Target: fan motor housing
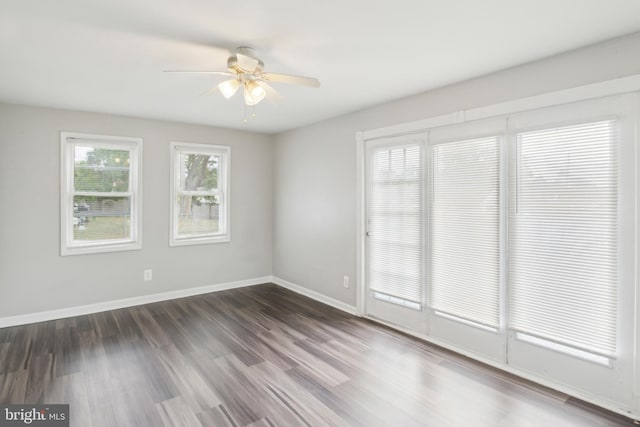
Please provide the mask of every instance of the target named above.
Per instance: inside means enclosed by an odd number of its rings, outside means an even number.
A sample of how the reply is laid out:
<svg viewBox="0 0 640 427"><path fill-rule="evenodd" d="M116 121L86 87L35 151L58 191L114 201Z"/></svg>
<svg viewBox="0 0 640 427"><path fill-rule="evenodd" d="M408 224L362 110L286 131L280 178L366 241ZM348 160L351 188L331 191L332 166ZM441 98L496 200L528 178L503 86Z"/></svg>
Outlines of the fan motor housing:
<svg viewBox="0 0 640 427"><path fill-rule="evenodd" d="M258 63L256 66L255 70L246 70L240 67L238 63L237 56L233 55L228 58L227 63L227 67L229 71L237 73L249 73L253 74L262 72L264 67L264 63L257 59Z"/></svg>

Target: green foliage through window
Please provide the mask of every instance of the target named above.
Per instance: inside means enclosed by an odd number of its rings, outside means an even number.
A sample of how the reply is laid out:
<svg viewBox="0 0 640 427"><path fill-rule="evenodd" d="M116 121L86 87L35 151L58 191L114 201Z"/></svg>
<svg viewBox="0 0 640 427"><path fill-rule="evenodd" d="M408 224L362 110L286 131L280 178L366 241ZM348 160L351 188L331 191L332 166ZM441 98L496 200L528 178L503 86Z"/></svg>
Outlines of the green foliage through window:
<svg viewBox="0 0 640 427"><path fill-rule="evenodd" d="M98 148L82 146L76 146L75 150L74 165L74 187L75 191L108 192L129 192L130 151L126 150L118 150Z"/></svg>

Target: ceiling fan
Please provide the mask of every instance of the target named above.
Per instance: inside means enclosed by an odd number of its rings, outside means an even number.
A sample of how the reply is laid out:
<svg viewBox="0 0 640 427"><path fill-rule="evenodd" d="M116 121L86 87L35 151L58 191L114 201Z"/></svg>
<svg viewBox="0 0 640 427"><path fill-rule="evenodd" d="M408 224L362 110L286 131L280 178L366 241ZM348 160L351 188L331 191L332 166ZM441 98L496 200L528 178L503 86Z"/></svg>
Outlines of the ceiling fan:
<svg viewBox="0 0 640 427"><path fill-rule="evenodd" d="M316 78L264 72L264 64L257 56L255 50L249 47L237 47L236 52L227 59L227 71L189 70L165 70L169 73L180 73L213 74L233 77L218 84L218 88L224 97L229 99L235 95L239 88L243 88L245 104L251 106L256 105L266 97L274 103L279 101L281 97L269 83L273 82L307 86L316 88L320 86L320 82Z"/></svg>

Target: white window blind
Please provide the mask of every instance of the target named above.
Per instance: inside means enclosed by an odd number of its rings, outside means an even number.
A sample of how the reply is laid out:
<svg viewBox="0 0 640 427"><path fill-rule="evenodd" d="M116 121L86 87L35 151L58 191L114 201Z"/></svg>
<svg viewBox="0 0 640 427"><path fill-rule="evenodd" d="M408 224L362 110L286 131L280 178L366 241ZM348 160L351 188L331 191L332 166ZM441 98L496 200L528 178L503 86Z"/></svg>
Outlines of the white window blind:
<svg viewBox="0 0 640 427"><path fill-rule="evenodd" d="M499 136L434 145L432 149L432 200L429 221L430 249L430 306L437 312L497 329L500 322L500 176Z"/></svg>
<svg viewBox="0 0 640 427"><path fill-rule="evenodd" d="M379 148L374 148L371 154L371 185L368 210L368 248L369 252L368 275L371 290L420 304L423 300L423 195L423 180L422 149L420 145L409 145Z"/></svg>
<svg viewBox="0 0 640 427"><path fill-rule="evenodd" d="M601 121L592 123L521 133L517 134L515 168L512 174L509 233L510 261L509 318L510 327L517 331L596 354L613 357L616 352L617 282L617 189L616 121Z"/></svg>
<svg viewBox="0 0 640 427"><path fill-rule="evenodd" d="M131 160L133 147L125 144L96 145L89 142L72 142L73 150L73 185L71 191L73 206L73 244L91 243L126 240L131 240L131 217L133 193L130 178L132 165Z"/></svg>
<svg viewBox="0 0 640 427"><path fill-rule="evenodd" d="M140 234L141 183L138 178L142 145L142 139L81 134L62 132L61 140L61 255L67 255L137 249L141 247Z"/></svg>

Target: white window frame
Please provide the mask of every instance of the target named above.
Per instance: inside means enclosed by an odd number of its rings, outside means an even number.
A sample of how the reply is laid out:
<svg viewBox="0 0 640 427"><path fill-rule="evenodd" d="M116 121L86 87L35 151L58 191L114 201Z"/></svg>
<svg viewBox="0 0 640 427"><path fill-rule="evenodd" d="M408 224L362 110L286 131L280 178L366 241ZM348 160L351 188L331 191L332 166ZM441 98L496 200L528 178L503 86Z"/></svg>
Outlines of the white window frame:
<svg viewBox="0 0 640 427"><path fill-rule="evenodd" d="M71 132L61 132L60 136L61 158L60 212L61 234L61 256L135 250L141 249L142 243L141 221L142 217L142 183L140 177L142 173L142 161L143 139L135 137L112 136ZM128 239L84 241L73 241L73 200L76 193L74 189L74 148L76 143L97 147L113 149L125 149L131 152L130 161L129 192L117 194L129 197L131 205L130 218L131 235ZM95 195L112 194L108 193L96 192Z"/></svg>
<svg viewBox="0 0 640 427"><path fill-rule="evenodd" d="M229 146L181 142L170 142L170 246L179 246L230 242L231 238L230 229L230 197L229 193L230 181L231 147ZM188 236L178 236L178 212L176 199L179 193L178 184L179 167L178 156L184 153L192 154L215 155L220 156L220 161L218 173L218 189L214 192L198 192L198 195L217 195L220 205L219 218L219 232L212 234L203 234Z"/></svg>
<svg viewBox="0 0 640 427"><path fill-rule="evenodd" d="M443 312L434 307L430 298L432 282L430 278L426 292L429 297L428 301L428 320L429 336L436 340L441 340L492 360L505 360L506 355L504 306L505 302L503 296L505 289L504 261L506 256L504 241L506 230L506 217L504 209L506 205L506 175L507 171L505 150L506 144L506 130L507 122L504 117L500 117L443 126L434 126L428 130L428 148L430 155L434 148L442 144L453 143L461 141L494 137L498 138L499 174L499 196L498 205L499 227L499 298L500 322L498 327L486 325ZM429 240L429 257L427 261L430 269L435 254L431 253L432 248ZM431 194L428 200L429 217L431 222L433 199ZM434 170L431 159L428 172L429 179L433 179ZM426 184L432 189L433 182Z"/></svg>

